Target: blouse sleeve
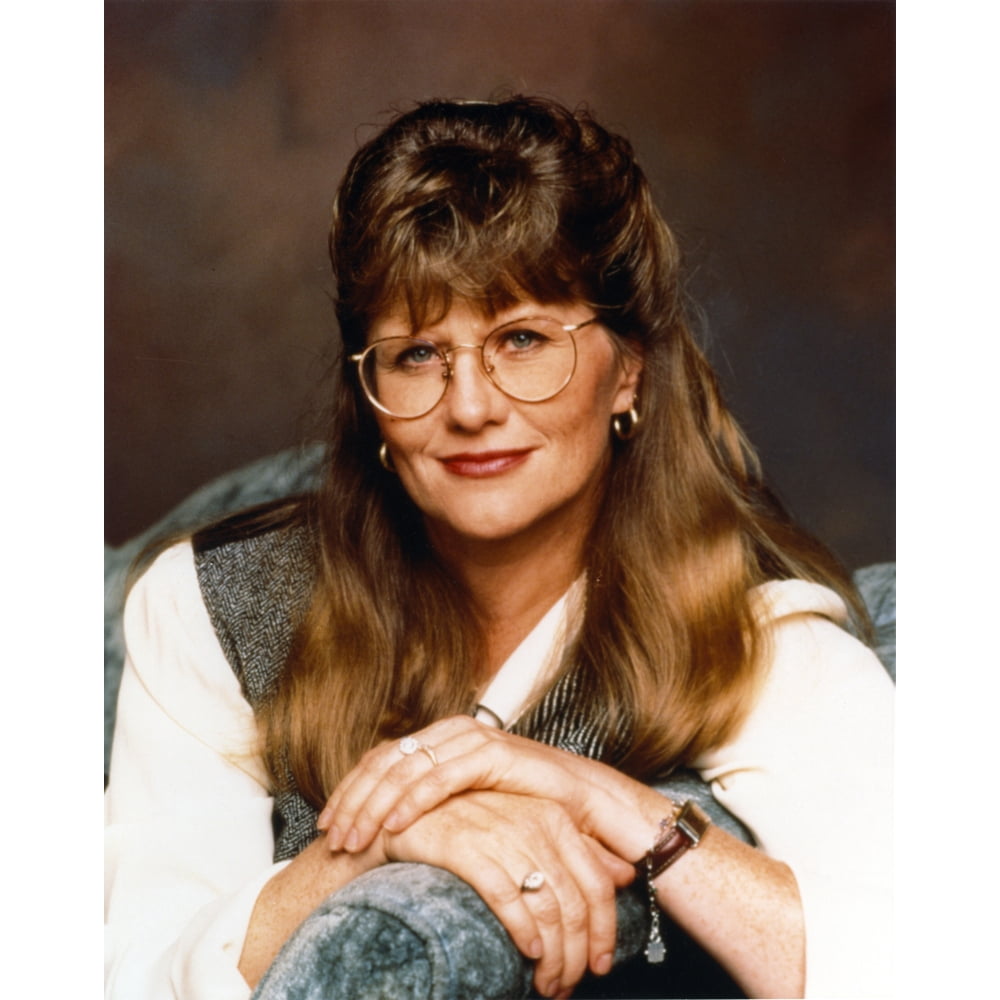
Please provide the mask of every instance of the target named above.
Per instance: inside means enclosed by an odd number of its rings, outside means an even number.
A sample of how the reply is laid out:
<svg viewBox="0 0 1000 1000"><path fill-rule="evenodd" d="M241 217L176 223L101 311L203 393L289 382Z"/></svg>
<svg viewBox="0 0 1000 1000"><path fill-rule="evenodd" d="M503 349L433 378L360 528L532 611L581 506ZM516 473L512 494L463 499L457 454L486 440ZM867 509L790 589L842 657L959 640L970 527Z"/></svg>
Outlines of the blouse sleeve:
<svg viewBox="0 0 1000 1000"><path fill-rule="evenodd" d="M220 647L200 595L190 543L180 543L162 554L132 589L125 608L126 660L121 684L109 780L106 796L105 898L106 996L109 1000L246 1000L250 992L237 967L250 915L260 889L281 866L272 864L271 801L260 759L255 753L254 716Z"/></svg>
<svg viewBox="0 0 1000 1000"><path fill-rule="evenodd" d="M758 594L772 661L755 706L736 738L696 763L716 798L751 829L763 851L789 865L798 883L806 918L806 997L891 997L892 899L892 806L893 684L874 654L832 621L845 617L844 605L830 590L800 581L767 584Z"/></svg>

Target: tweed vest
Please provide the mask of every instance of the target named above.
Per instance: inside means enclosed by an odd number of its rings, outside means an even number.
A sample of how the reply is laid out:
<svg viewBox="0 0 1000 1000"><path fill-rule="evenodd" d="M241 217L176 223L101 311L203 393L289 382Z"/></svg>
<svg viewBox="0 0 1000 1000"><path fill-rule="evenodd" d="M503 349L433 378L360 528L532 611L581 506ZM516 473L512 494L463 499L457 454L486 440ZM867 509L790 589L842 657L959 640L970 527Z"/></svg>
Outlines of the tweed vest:
<svg viewBox="0 0 1000 1000"><path fill-rule="evenodd" d="M222 530L211 528L194 535L195 566L204 601L222 648L250 705L257 711L272 694L290 653L296 630L307 609L316 572L316 542L303 525L287 525L260 531L241 531L239 516L223 523ZM579 710L580 673L573 670L556 683L534 709L512 727L513 732L593 758L613 760L617 746L599 713L585 714ZM275 861L296 857L315 837L318 813L300 794L289 772L274 799Z"/></svg>

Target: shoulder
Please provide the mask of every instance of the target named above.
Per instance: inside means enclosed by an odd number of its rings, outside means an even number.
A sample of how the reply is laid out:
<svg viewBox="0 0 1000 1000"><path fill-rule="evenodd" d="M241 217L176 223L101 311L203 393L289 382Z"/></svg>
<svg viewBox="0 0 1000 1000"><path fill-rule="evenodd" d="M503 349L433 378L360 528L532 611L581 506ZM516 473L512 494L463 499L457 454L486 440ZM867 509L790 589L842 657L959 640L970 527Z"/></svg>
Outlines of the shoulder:
<svg viewBox="0 0 1000 1000"><path fill-rule="evenodd" d="M850 802L875 818L885 815L892 785L894 686L889 674L873 652L839 624L847 614L841 599L827 588L797 580L765 585L764 594L755 594L762 627L762 671L758 690L740 727L725 744L706 753L694 765L713 786L714 795L751 827L763 849L787 860L808 840L821 836L811 825L807 834L801 829L828 815L827 804Z"/></svg>
<svg viewBox="0 0 1000 1000"><path fill-rule="evenodd" d="M799 580L772 582L756 588L751 597L762 635L762 672L756 699L741 729L728 748L708 755L716 766L731 755L733 744L740 746L739 755L765 747L782 754L805 754L814 744L832 739L837 746L847 730L858 740L864 731L879 746L891 735L894 689L892 680L874 652L846 630L847 609L840 597L827 587Z"/></svg>
<svg viewBox="0 0 1000 1000"><path fill-rule="evenodd" d="M759 625L767 627L799 615L818 615L841 626L847 623L848 611L842 598L828 587L799 579L769 581L750 590L751 606Z"/></svg>
<svg viewBox="0 0 1000 1000"><path fill-rule="evenodd" d="M189 538L174 543L159 553L138 578L130 589L125 602L124 613L126 640L132 642L140 634L147 638L157 637L166 633L175 634L178 627L185 631L189 626L194 627L200 618L205 618L205 608L198 583L192 546Z"/></svg>
<svg viewBox="0 0 1000 1000"><path fill-rule="evenodd" d="M839 595L825 586L801 580L770 581L751 592L752 606L763 635L764 687L772 696L783 694L791 698L815 697L821 689L827 694L858 688L873 692L892 693L891 678L873 651L848 631L848 609Z"/></svg>
<svg viewBox="0 0 1000 1000"><path fill-rule="evenodd" d="M127 705L144 705L141 718L149 720L152 706L190 733L198 733L201 741L225 748L244 747L251 715L236 677L221 648L199 588L190 540L183 540L162 551L137 580L126 599L124 618L126 657L121 696ZM119 713L119 723L130 715L128 711Z"/></svg>
<svg viewBox="0 0 1000 1000"><path fill-rule="evenodd" d="M224 576L230 589L237 588L246 581L258 587L267 584L270 579L279 587L287 581L310 579L315 567L317 547L314 533L303 510L299 507L282 504L257 508L229 517L195 533L191 540L199 579L204 586L212 586L216 577Z"/></svg>
<svg viewBox="0 0 1000 1000"><path fill-rule="evenodd" d="M253 704L268 694L291 651L295 633L309 605L318 566L316 536L300 508L277 505L237 515L195 534L192 540L193 560L199 588L212 624L226 656Z"/></svg>

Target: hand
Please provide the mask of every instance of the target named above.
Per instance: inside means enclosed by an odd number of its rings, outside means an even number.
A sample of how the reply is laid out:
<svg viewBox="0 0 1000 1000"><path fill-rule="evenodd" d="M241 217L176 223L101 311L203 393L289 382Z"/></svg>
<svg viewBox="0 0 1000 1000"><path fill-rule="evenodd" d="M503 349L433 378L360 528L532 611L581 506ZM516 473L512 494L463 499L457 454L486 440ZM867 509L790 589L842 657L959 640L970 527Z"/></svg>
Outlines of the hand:
<svg viewBox="0 0 1000 1000"><path fill-rule="evenodd" d="M426 753L400 754L399 741L386 742L368 752L330 797L317 822L331 850L364 851L382 828L399 832L451 796L470 789L490 789L551 800L562 804L578 828L598 839L621 857L638 857L646 847L620 843L621 818L635 806L636 796L648 796L648 790L607 765L478 723L467 716L457 716L434 724L414 736L419 742L433 749L437 766ZM648 839L646 831L638 830L641 845Z"/></svg>
<svg viewBox="0 0 1000 1000"><path fill-rule="evenodd" d="M405 828L428 810L463 795L463 789L498 788L514 799L557 803L580 834L591 837L619 859L638 860L653 842L665 805L661 793L601 763L478 724L466 716L436 722L413 736L434 750L436 765L423 753L403 756L396 741L371 749L330 798L319 819L328 843L344 844L347 851L361 851L371 840ZM802 909L795 878L788 866L743 843L713 825L698 847L658 879L660 905L726 968L748 995L800 995L804 954Z"/></svg>
<svg viewBox="0 0 1000 1000"><path fill-rule="evenodd" d="M424 862L452 871L475 889L505 927L520 952L536 961L534 980L537 991L546 996L568 996L589 965L596 974L604 974L611 968L616 936L615 888L630 882L634 870L577 829L563 808L556 803L528 796L478 791L451 797L401 832L383 831L377 841L388 860ZM524 876L537 870L545 874L545 884L536 892L521 891Z"/></svg>

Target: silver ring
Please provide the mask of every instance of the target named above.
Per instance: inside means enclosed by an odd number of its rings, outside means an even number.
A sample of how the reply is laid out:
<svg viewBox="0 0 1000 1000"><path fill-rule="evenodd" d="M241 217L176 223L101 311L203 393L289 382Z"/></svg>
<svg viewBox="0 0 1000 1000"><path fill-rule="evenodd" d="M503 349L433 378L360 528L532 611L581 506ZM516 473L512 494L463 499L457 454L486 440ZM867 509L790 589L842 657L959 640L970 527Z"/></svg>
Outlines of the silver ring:
<svg viewBox="0 0 1000 1000"><path fill-rule="evenodd" d="M522 892L534 892L540 890L544 885L546 880L544 874L539 871L533 871L525 877L520 887Z"/></svg>
<svg viewBox="0 0 1000 1000"><path fill-rule="evenodd" d="M419 751L424 753L430 760L432 764L436 766L438 762L436 755L433 749L420 741L413 737L406 737L400 740L398 749L402 754L407 756Z"/></svg>

